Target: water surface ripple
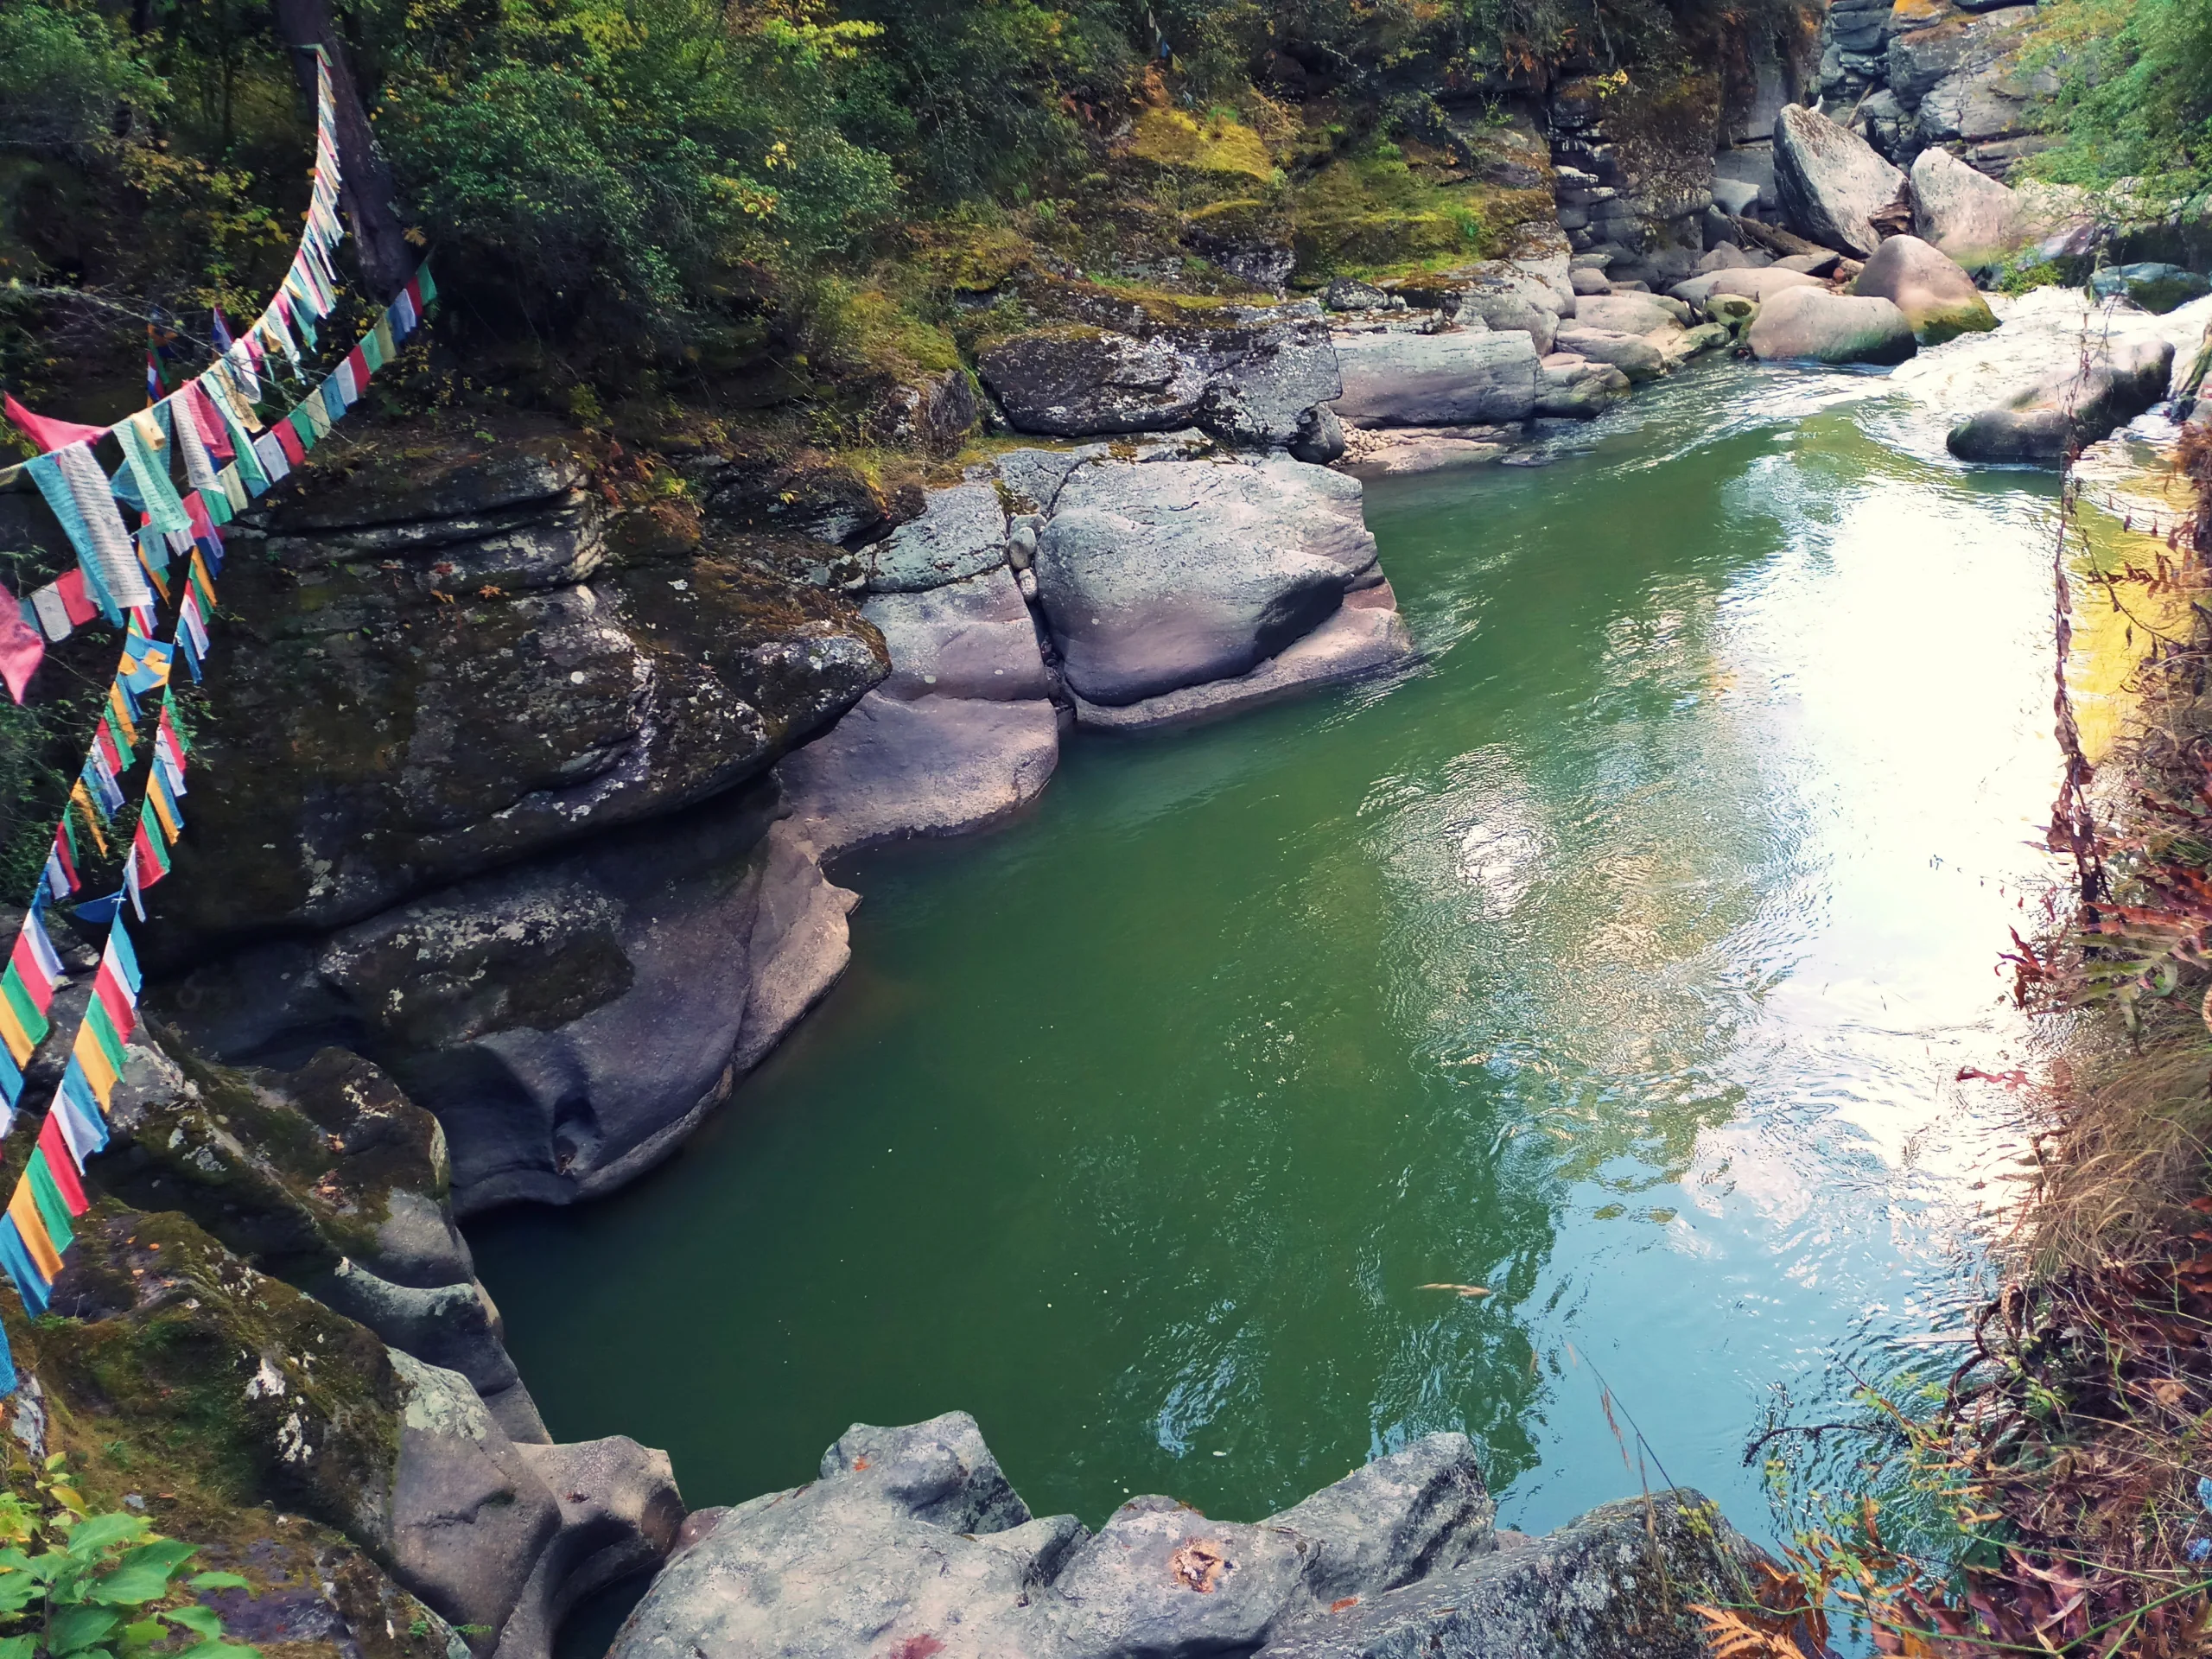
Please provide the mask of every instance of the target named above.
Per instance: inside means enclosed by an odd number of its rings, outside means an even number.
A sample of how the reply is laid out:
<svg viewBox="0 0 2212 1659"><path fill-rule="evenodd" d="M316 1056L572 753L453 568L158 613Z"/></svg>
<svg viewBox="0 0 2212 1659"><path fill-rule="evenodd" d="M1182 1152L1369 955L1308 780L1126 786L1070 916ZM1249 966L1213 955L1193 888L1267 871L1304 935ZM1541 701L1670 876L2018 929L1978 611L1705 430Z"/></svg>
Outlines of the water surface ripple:
<svg viewBox="0 0 2212 1659"><path fill-rule="evenodd" d="M1766 1507L1743 1446L1778 1397L1813 1410L1948 1324L1975 1282L1992 1161L2009 1154L2003 1091L1950 1081L1962 1065L2001 1071L2030 1041L1993 968L2049 867L2035 842L2055 779L2048 705L2047 480L1955 468L1925 421L1867 377L1713 365L1652 388L1531 469L1494 468L1370 486L1368 516L1426 662L1403 678L1147 741L1077 740L1035 814L995 836L870 856L847 874L863 893L849 978L675 1161L613 1198L573 1212L511 1211L471 1228L516 1356L559 1439L622 1433L669 1449L690 1503L727 1502L810 1478L820 1448L846 1427L970 1409L1032 1507L1098 1520L1127 1493L1166 1491L1223 1516L1256 1518L1420 1433L1454 1427L1482 1443L1506 1522L1539 1530L1637 1485L1599 1406L1594 1363L1672 1480L1700 1485L1757 1529Z"/></svg>

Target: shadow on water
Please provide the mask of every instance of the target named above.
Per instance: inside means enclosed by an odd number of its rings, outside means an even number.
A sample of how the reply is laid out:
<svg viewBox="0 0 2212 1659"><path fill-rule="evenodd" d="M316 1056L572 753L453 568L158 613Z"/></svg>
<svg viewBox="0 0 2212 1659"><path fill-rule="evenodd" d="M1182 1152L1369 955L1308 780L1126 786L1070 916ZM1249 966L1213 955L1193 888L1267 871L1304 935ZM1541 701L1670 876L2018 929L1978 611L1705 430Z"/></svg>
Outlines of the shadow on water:
<svg viewBox="0 0 2212 1659"><path fill-rule="evenodd" d="M620 1433L668 1448L694 1505L798 1484L843 1427L970 1409L1032 1508L1098 1520L1128 1493L1165 1490L1224 1516L1262 1516L1412 1436L1451 1427L1478 1439L1510 1522L1541 1529L1634 1485L1597 1402L1594 1359L1677 1479L1704 1487L1755 1529L1764 1511L1742 1446L1777 1388L1812 1402L1839 1392L1838 1372L1938 1323L1980 1270L1975 1185L2002 1135L1948 1079L2027 1041L1990 972L2018 901L2046 873L2028 840L2050 796L2042 480L1959 472L1868 379L1721 366L1672 379L1560 447L1556 462L1372 485L1368 517L1426 661L1415 673L1178 734L1073 743L1035 811L999 835L870 855L842 874L863 893L848 978L674 1162L583 1211L505 1212L470 1228L523 1371L562 1439Z"/></svg>

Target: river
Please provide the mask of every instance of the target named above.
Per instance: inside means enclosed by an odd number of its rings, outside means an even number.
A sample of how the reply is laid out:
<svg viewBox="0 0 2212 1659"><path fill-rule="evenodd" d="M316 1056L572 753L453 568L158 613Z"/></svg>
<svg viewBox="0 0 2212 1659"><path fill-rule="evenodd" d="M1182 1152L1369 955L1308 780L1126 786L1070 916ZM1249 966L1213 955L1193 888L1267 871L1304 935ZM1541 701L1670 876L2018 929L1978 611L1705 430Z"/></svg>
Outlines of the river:
<svg viewBox="0 0 2212 1659"><path fill-rule="evenodd" d="M1125 1495L1165 1491L1221 1516L1256 1519L1421 1433L1462 1428L1479 1442L1503 1523L1541 1531L1646 1480L1700 1486L1753 1533L1768 1530L1767 1493L1745 1446L1778 1404L1817 1421L1852 1384L1934 1353L1980 1280L1982 1241L2012 1146L2005 1090L1955 1076L2019 1064L2031 1040L1997 960L2054 872L2037 840L2050 798L2049 476L1957 468L1933 426L1872 377L1712 364L1646 389L1536 468L1489 467L1370 485L1367 516L1425 661L1410 675L1146 741L1077 738L1035 811L995 834L870 855L842 873L862 893L848 977L674 1160L613 1198L575 1211L510 1211L469 1230L516 1357L558 1440L623 1433L667 1449L694 1506L802 1483L842 1428L969 1409L1032 1509L1099 1522Z"/></svg>

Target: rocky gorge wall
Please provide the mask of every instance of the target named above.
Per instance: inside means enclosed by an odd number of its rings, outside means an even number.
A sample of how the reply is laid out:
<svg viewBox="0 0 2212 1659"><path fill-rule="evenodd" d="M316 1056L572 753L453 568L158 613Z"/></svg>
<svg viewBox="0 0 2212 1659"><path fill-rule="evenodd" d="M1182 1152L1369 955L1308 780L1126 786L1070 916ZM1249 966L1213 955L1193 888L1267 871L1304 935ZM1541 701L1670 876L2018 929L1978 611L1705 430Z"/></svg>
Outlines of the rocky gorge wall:
<svg viewBox="0 0 2212 1659"><path fill-rule="evenodd" d="M555 1446L512 1361L456 1219L509 1202L571 1203L611 1191L668 1156L836 981L849 957L839 855L906 836L969 832L1012 817L1048 786L1063 745L1154 731L1419 662L1362 512L1362 478L1447 466L1543 463L1547 441L1704 354L1885 363L1998 321L1952 249L1995 223L2015 246L2031 226L2005 187L1936 147L1904 174L1853 130L1802 105L1808 40L1783 32L1750 39L1740 70L1669 115L1554 88L1541 143L1516 130L1512 165L1552 194L1554 215L1514 226L1500 256L1386 281L1332 280L1311 299L1141 298L1064 273L995 296L1021 324L893 404L924 467L894 486L854 458L687 439L645 448L546 422L417 417L331 446L233 530L188 836L145 937L149 1006L90 1222L45 1326L10 1335L53 1422L118 1489L136 1478L99 1448L192 1427L207 1452L164 1477L208 1527L272 1503L313 1541L268 1556L263 1586L345 1651L384 1656L378 1618L439 1650L537 1659L581 1596L668 1560L622 1651L1010 1653L1697 1652L1685 1586L1732 1595L1745 1548L1693 1493L1602 1510L1540 1542L1497 1532L1470 1446L1440 1436L1255 1527L1211 1522L1165 1497L1136 1500L1092 1536L1071 1517L1031 1518L965 1420L852 1433L829 1453L819 1484L689 1517L665 1457L624 1440ZM1960 390L2003 459L2038 459L2164 395L2177 341L2152 327L2113 332L2095 398L2078 398L2079 321L2036 332L2009 377Z"/></svg>

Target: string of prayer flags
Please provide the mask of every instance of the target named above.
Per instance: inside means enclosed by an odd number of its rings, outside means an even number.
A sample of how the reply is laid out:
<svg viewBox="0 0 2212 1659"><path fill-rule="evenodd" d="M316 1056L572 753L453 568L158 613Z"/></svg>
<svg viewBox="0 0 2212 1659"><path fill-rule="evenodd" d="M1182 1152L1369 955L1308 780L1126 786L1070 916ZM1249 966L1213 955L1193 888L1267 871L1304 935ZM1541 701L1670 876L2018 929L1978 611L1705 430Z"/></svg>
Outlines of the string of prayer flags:
<svg viewBox="0 0 2212 1659"><path fill-rule="evenodd" d="M0 970L0 1047L4 1047L8 1063L0 1066L0 1099L4 1099L4 1110L0 1110L0 1136L11 1122L22 1085L22 1070L50 1029L48 1017L63 966L44 928L39 906L34 904L28 912L4 970Z"/></svg>
<svg viewBox="0 0 2212 1659"><path fill-rule="evenodd" d="M134 1027L141 977L125 928L118 917L111 928L87 1007L49 1113L0 1222L0 1262L27 1308L37 1314L47 1311L63 1255L73 1243L73 1223L89 1207L80 1179L84 1159L107 1144L105 1116L124 1063L124 1048Z"/></svg>

